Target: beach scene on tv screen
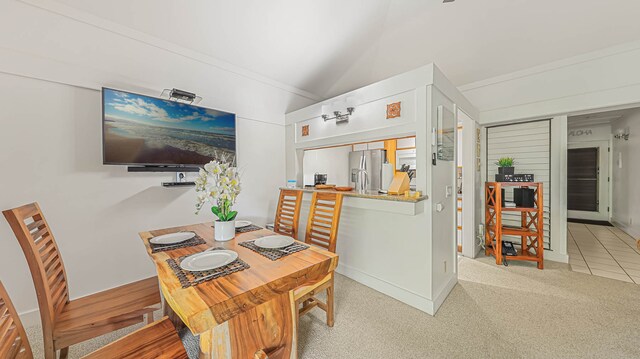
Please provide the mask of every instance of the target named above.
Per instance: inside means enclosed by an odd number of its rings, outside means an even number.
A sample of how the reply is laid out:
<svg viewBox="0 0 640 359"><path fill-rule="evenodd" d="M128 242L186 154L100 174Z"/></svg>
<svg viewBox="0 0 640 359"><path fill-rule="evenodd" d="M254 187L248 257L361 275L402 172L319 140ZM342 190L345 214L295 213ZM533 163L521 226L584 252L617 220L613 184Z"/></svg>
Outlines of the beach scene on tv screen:
<svg viewBox="0 0 640 359"><path fill-rule="evenodd" d="M186 104L108 89L103 89L104 111L104 162L115 164L174 164L197 165L204 164L212 160L232 161L235 157L235 114L194 106Z"/></svg>

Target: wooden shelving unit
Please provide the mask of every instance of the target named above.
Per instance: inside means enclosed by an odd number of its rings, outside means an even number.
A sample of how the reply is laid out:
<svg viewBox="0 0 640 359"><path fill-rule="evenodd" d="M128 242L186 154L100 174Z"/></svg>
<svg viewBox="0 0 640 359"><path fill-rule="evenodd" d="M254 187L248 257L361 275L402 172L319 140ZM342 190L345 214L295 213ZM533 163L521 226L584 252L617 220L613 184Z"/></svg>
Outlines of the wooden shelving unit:
<svg viewBox="0 0 640 359"><path fill-rule="evenodd" d="M486 182L485 187L485 254L495 256L497 265L503 264L503 260L521 260L537 262L537 269L543 269L544 265L543 260L544 251L543 244L544 233L543 198L543 188L541 182ZM529 208L506 208L502 206L502 191L504 187L534 188L534 197L535 207ZM515 256L507 256L502 254L502 235L512 235L521 237L520 248ZM502 224L502 212L521 212L521 222L520 227L506 226Z"/></svg>

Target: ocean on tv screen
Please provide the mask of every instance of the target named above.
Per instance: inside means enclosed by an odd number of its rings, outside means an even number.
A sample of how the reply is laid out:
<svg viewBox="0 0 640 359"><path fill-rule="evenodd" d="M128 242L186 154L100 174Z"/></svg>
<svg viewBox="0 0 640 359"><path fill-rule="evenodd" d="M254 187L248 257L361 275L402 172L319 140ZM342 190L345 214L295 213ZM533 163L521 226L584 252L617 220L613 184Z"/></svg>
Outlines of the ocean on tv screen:
<svg viewBox="0 0 640 359"><path fill-rule="evenodd" d="M232 161L235 157L236 138L235 131L235 118L234 114L156 98L115 90L103 89L104 163L111 164L201 165L213 160Z"/></svg>

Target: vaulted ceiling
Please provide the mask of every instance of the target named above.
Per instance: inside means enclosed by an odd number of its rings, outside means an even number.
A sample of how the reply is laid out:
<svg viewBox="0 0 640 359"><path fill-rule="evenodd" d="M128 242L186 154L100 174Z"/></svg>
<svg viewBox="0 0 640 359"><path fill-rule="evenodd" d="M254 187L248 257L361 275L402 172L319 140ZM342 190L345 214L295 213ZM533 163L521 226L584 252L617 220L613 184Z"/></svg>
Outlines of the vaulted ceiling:
<svg viewBox="0 0 640 359"><path fill-rule="evenodd" d="M57 0L62 3L110 21L202 53L316 95L320 98L328 98L434 61L457 86L565 58L640 39L640 1L620 0L595 1L573 0L459 0L446 4L439 0L193 0L187 1L151 0Z"/></svg>

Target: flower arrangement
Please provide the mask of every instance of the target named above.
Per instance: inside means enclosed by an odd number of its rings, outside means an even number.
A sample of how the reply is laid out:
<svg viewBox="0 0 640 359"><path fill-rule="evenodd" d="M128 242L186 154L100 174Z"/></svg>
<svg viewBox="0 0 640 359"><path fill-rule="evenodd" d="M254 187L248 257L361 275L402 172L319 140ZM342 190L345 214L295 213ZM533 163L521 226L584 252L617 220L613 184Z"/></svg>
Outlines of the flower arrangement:
<svg viewBox="0 0 640 359"><path fill-rule="evenodd" d="M239 170L228 163L216 161L212 161L200 169L198 178L195 179L196 191L198 193L196 207L196 215L206 203L212 204L211 211L218 217L219 221L225 222L232 221L237 217L237 211L231 210L241 190Z"/></svg>

